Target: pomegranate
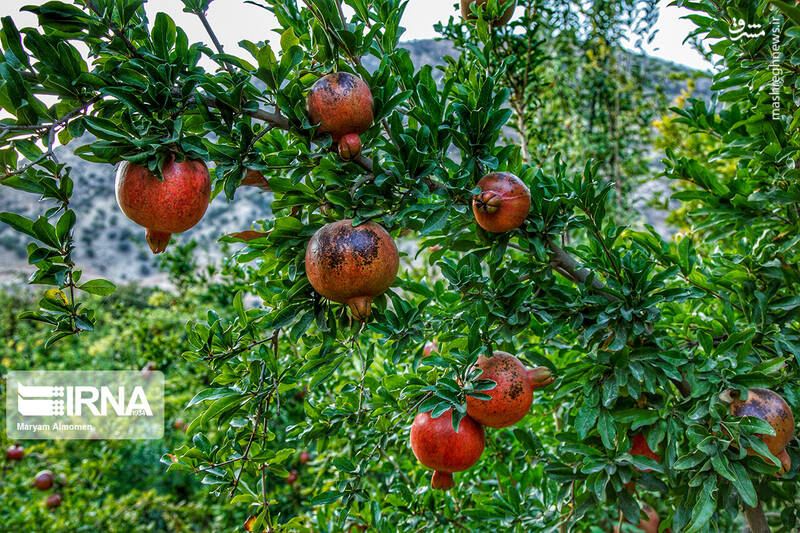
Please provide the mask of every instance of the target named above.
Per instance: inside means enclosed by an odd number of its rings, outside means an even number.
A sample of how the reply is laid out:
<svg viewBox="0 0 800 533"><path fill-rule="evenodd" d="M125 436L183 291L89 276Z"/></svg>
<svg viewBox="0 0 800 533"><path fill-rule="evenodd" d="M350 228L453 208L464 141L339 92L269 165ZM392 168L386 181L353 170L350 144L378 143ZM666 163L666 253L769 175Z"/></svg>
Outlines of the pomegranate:
<svg viewBox="0 0 800 533"><path fill-rule="evenodd" d="M639 455L648 457L659 463L661 462L661 456L653 451L650 447L645 437L640 432L631 437L632 446L630 452L631 455ZM642 471L650 471L653 469L645 469Z"/></svg>
<svg viewBox="0 0 800 533"><path fill-rule="evenodd" d="M328 133L338 145L339 155L346 160L354 159L361 153L361 141L358 136L368 130L373 122L373 99L370 89L364 81L352 74L345 72L335 72L322 77L313 84L307 95L307 110L312 123L319 124L318 133Z"/></svg>
<svg viewBox="0 0 800 533"><path fill-rule="evenodd" d="M530 192L526 185L514 175L506 172L498 172L485 175L476 185L483 191L473 197L472 206L474 215L478 224L486 230L495 233L500 233L510 231L521 226L528 214L531 202Z"/></svg>
<svg viewBox="0 0 800 533"><path fill-rule="evenodd" d="M43 470L36 474L34 479L33 484L36 488L43 491L48 490L53 486L54 481L54 477L52 472L48 470Z"/></svg>
<svg viewBox="0 0 800 533"><path fill-rule="evenodd" d="M438 353L438 350L437 343L435 340L425 344L423 350L423 357L427 357L431 355L433 352Z"/></svg>
<svg viewBox="0 0 800 533"><path fill-rule="evenodd" d="M774 391L760 388L752 388L748 390L747 400L735 399L730 406L730 413L735 417L750 416L759 418L767 422L775 429L776 435L758 435L766 444L771 453L776 456L784 450L789 441L794 436L795 426L792 411L784 399ZM748 453L753 452L749 449Z"/></svg>
<svg viewBox="0 0 800 533"><path fill-rule="evenodd" d="M174 156L166 161L162 169L163 180L158 178L146 167L123 161L118 168L116 179L116 199L122 211L129 219L146 228L146 239L153 253L158 254L165 250L173 233L178 233L188 230L201 220L209 204L211 192L211 182L207 167L202 161L196 160L175 161Z"/></svg>
<svg viewBox="0 0 800 533"><path fill-rule="evenodd" d="M299 462L304 465L308 463L309 462L311 457L309 452L305 450L304 450L300 453L299 458Z"/></svg>
<svg viewBox="0 0 800 533"><path fill-rule="evenodd" d="M24 456L24 450L18 443L9 447L6 452L6 459L9 461L21 461Z"/></svg>
<svg viewBox="0 0 800 533"><path fill-rule="evenodd" d="M286 483L292 486L296 483L299 477L298 472L295 470L291 470L289 474L286 479Z"/></svg>
<svg viewBox="0 0 800 533"><path fill-rule="evenodd" d="M416 458L425 466L434 470L431 483L433 489L446 490L454 486L452 473L465 470L475 464L482 454L485 444L484 427L468 416L461 420L458 433L454 431L452 425L452 410L448 410L437 418L432 418L430 413L419 413L413 421L410 433L411 447Z"/></svg>
<svg viewBox="0 0 800 533"><path fill-rule="evenodd" d="M306 273L312 286L320 295L336 302L347 304L355 317L363 322L369 317L372 299L386 290L394 282L399 266L399 255L395 244L388 232L381 225L370 221L353 228L352 220L347 219L322 226L312 237L306 249L305 260Z"/></svg>
<svg viewBox="0 0 800 533"><path fill-rule="evenodd" d="M641 505L641 511L645 513L646 517L641 519L637 527L645 533L659 533L660 518L657 513L652 507L645 503L641 504ZM614 530L615 533L619 533L619 528L615 525ZM625 522L629 522L626 519Z"/></svg>
<svg viewBox="0 0 800 533"><path fill-rule="evenodd" d="M47 508L57 508L62 504L63 500L61 495L56 493L57 494L52 494L47 498L46 503Z"/></svg>
<svg viewBox="0 0 800 533"><path fill-rule="evenodd" d="M493 398L485 400L467 396L467 414L481 424L495 428L507 427L521 420L529 410L533 400L533 390L553 381L549 370L543 367L527 370L519 359L508 353L496 350L491 358L479 357L475 367L483 370L481 379L490 379L498 384L492 389L484 392Z"/></svg>
<svg viewBox="0 0 800 533"><path fill-rule="evenodd" d="M473 20L476 18L469 7L473 2L477 6L485 6L489 0L461 0L460 2L462 17L466 20ZM499 27L505 25L512 18L515 6L513 1L511 4L500 17L491 22L493 27ZM498 4L502 5L505 0L499 0Z"/></svg>

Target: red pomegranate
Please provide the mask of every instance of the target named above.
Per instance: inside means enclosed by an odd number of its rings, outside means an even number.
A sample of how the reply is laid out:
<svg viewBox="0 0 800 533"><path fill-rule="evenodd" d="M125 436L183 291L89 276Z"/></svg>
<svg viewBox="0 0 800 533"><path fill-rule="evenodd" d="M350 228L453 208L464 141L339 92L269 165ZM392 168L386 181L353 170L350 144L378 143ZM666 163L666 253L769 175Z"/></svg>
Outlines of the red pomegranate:
<svg viewBox="0 0 800 533"><path fill-rule="evenodd" d="M21 461L24 456L24 449L18 443L9 447L6 452L6 459L9 461Z"/></svg>
<svg viewBox="0 0 800 533"><path fill-rule="evenodd" d="M290 485L294 485L297 481L299 477L298 472L295 470L291 470L289 474L286 479L286 483Z"/></svg>
<svg viewBox="0 0 800 533"><path fill-rule="evenodd" d="M484 427L468 416L461 420L458 433L454 431L452 425L452 410L448 410L437 418L432 418L430 413L419 413L413 421L410 433L410 440L413 453L422 464L434 471L431 483L433 489L446 490L454 486L452 473L468 469L479 460L485 445Z"/></svg>
<svg viewBox="0 0 800 533"><path fill-rule="evenodd" d="M299 462L304 465L308 463L310 461L311 457L309 452L305 450L304 450L300 453L299 458Z"/></svg>
<svg viewBox="0 0 800 533"><path fill-rule="evenodd" d="M57 508L62 504L63 500L61 495L56 493L57 494L52 494L47 498L46 503L47 508Z"/></svg>
<svg viewBox="0 0 800 533"><path fill-rule="evenodd" d="M425 344L423 350L423 357L427 357L431 355L433 352L438 353L438 350L437 343L435 340Z"/></svg>
<svg viewBox="0 0 800 533"><path fill-rule="evenodd" d="M650 447L644 435L638 432L631 437L632 446L630 452L631 455L639 455L648 457L659 463L661 462L661 456L653 451Z"/></svg>
<svg viewBox="0 0 800 533"><path fill-rule="evenodd" d="M319 124L318 133L328 133L338 145L339 155L346 160L354 159L361 153L361 142L358 136L368 130L373 122L373 99L370 89L364 81L352 74L345 72L335 72L322 77L314 83L308 93L306 103L310 121L315 124Z"/></svg>
<svg viewBox="0 0 800 533"><path fill-rule="evenodd" d="M307 247L305 257L305 268L310 283L320 295L336 302L347 304L355 318L365 322L370 313L372 299L386 290L395 280L399 265L399 255L395 244L388 232L381 225L370 221L354 227L349 219L323 225L312 237Z"/></svg>
<svg viewBox="0 0 800 533"><path fill-rule="evenodd" d="M48 490L52 487L54 482L54 478L53 473L49 470L43 470L36 474L34 479L33 484L36 488L43 491Z"/></svg>
<svg viewBox="0 0 800 533"><path fill-rule="evenodd" d="M533 390L552 382L552 377L548 369L539 370L543 367L539 367L534 371L527 370L520 360L511 354L496 350L491 358L480 356L475 366L483 370L480 379L489 379L498 383L493 389L483 392L491 396L492 400L484 400L467 396L467 414L481 424L495 428L507 427L516 423L526 415L533 401ZM535 376L536 381L531 380L531 375Z"/></svg>
<svg viewBox="0 0 800 533"><path fill-rule="evenodd" d="M166 162L162 169L163 179L159 179L146 167L123 161L118 168L116 179L116 199L122 211L129 219L146 228L146 239L153 253L158 254L165 250L173 233L178 233L188 230L201 220L209 204L211 192L211 183L207 166L201 161L188 159L181 162L174 161L174 157Z"/></svg>
<svg viewBox="0 0 800 533"><path fill-rule="evenodd" d="M473 2L477 6L485 6L489 0L461 0L460 2L462 17L466 20L473 20L477 17L472 13L470 6ZM509 22L513 15L515 7L513 2L505 11L502 16L491 22L493 27L499 27L504 25ZM499 0L498 4L502 5L505 1Z"/></svg>
<svg viewBox="0 0 800 533"><path fill-rule="evenodd" d="M486 175L476 184L483 191L479 194L474 196L472 202L473 213L478 224L486 230L495 233L500 233L510 231L521 226L528 214L531 202L530 192L526 185L514 175L506 172L499 172Z"/></svg>
<svg viewBox="0 0 800 533"><path fill-rule="evenodd" d="M750 388L746 400L736 399L730 404L730 413L737 417L750 416L762 419L775 429L776 435L758 435L766 444L771 453L776 456L783 451L795 432L795 425L792 412L785 400L779 395L771 390L759 388ZM749 449L748 453L753 452Z"/></svg>

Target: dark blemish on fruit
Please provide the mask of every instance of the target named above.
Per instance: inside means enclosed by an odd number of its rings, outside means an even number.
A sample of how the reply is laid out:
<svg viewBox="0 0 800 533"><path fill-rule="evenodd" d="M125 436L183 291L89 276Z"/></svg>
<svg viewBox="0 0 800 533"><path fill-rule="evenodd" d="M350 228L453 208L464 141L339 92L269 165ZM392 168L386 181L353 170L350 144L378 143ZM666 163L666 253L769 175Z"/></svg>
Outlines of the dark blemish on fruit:
<svg viewBox="0 0 800 533"><path fill-rule="evenodd" d="M323 262L331 270L341 270L346 260L354 255L365 265L371 263L378 257L380 237L372 230L367 228L340 227L335 229L323 232L320 237L319 246Z"/></svg>
<svg viewBox="0 0 800 533"><path fill-rule="evenodd" d="M523 392L523 388L521 384L520 384L518 380L514 380L508 389L508 396L513 399L518 398Z"/></svg>

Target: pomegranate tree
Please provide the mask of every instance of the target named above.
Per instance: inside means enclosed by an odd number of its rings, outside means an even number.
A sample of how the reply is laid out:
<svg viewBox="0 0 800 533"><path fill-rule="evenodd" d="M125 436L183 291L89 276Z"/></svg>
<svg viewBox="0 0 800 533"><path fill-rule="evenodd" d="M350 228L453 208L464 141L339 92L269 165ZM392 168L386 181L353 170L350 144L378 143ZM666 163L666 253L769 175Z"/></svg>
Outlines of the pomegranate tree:
<svg viewBox="0 0 800 533"><path fill-rule="evenodd" d="M496 387L484 392L492 398L488 400L467 396L467 414L481 424L495 428L507 427L514 424L523 418L529 410L533 400L533 390L551 383L554 379L549 370L543 367L528 370L517 357L505 352L495 351L491 358L480 356L475 367L482 370L481 378L496 381Z"/></svg>
<svg viewBox="0 0 800 533"><path fill-rule="evenodd" d="M454 486L452 473L468 469L478 461L485 446L485 436L483 426L468 416L461 419L458 432L452 428L452 410L447 410L440 417L432 418L429 412L419 413L413 421L410 434L411 447L416 458L425 466L435 471L430 484L433 489L446 490Z"/></svg>
<svg viewBox="0 0 800 533"><path fill-rule="evenodd" d="M495 233L501 233L513 230L521 226L528 214L531 203L530 191L524 183L515 175L505 172L496 172L484 176L477 184L482 192L474 196L472 202L472 207L477 223L486 230Z"/></svg>
<svg viewBox="0 0 800 533"><path fill-rule="evenodd" d="M333 301L348 305L354 317L365 322L370 315L372 299L386 290L395 280L399 265L399 256L395 243L387 231L377 223L370 221L354 227L350 218L325 225L314 234L308 244L305 255L306 272L310 283L319 294Z"/></svg>
<svg viewBox="0 0 800 533"><path fill-rule="evenodd" d="M165 250L173 233L181 233L196 225L203 217L210 201L211 187L209 172L204 162L197 160L176 161L174 156L166 161L162 168L162 179L158 178L149 168L123 161L118 168L115 185L117 202L122 211L129 219L146 228L146 239L153 253L158 254Z"/></svg>
<svg viewBox="0 0 800 533"><path fill-rule="evenodd" d="M319 125L317 132L330 134L333 140L338 146L338 151L343 160L352 160L361 153L361 141L359 135L367 131L373 123L373 98L370 89L365 82L358 77L347 72L335 72L322 77L313 84L307 95L306 106L311 122Z"/></svg>

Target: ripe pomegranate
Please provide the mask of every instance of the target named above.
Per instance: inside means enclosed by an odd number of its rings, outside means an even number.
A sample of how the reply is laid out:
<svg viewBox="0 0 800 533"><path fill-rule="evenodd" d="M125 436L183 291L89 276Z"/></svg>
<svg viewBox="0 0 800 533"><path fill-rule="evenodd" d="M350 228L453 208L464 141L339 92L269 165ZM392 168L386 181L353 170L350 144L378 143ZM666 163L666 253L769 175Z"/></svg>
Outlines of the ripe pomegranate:
<svg viewBox="0 0 800 533"><path fill-rule="evenodd" d="M185 426L185 423L183 419L179 418L174 421L173 426L175 429L179 430L183 430Z"/></svg>
<svg viewBox="0 0 800 533"><path fill-rule="evenodd" d="M484 392L493 398L489 401L467 396L467 414L481 424L495 428L507 427L521 420L529 410L533 400L533 390L552 382L550 371L544 367L528 370L517 357L505 352L495 351L491 358L479 357L475 367L484 370L480 378L494 380L498 384L492 389Z"/></svg>
<svg viewBox="0 0 800 533"><path fill-rule="evenodd" d="M495 233L500 233L510 231L521 226L528 214L531 202L530 192L526 185L514 175L506 172L498 172L485 175L476 185L483 191L473 197L472 206L474 215L478 224L486 230Z"/></svg>
<svg viewBox="0 0 800 533"><path fill-rule="evenodd" d="M300 453L299 458L299 462L304 465L308 463L309 462L311 457L309 452L305 450L304 450Z"/></svg>
<svg viewBox="0 0 800 533"><path fill-rule="evenodd" d="M335 72L322 77L313 84L307 96L307 110L312 123L319 124L318 133L328 133L338 145L339 155L346 160L354 159L361 153L361 142L358 136L368 130L373 122L373 99L370 89L364 81L352 74L345 72Z"/></svg>
<svg viewBox="0 0 800 533"><path fill-rule="evenodd" d="M9 461L21 461L24 456L24 449L18 443L9 447L6 452L6 459Z"/></svg>
<svg viewBox="0 0 800 533"><path fill-rule="evenodd" d="M394 282L399 266L399 257L396 245L386 230L378 224L370 221L353 228L352 220L347 219L322 226L312 237L307 247L305 257L305 268L310 283L320 295L336 302L347 304L355 317L363 322L369 317L372 299L386 290Z"/></svg>
<svg viewBox="0 0 800 533"><path fill-rule="evenodd" d="M116 178L116 199L122 211L129 219L146 228L146 239L153 253L157 254L164 251L169 242L171 234L188 230L201 220L209 204L211 192L211 182L207 167L202 161L196 160L175 161L174 156L162 166L163 181L159 179L146 167L124 161L119 165Z"/></svg>
<svg viewBox="0 0 800 533"><path fill-rule="evenodd" d="M290 485L294 485L297 481L299 477L298 472L295 470L291 470L289 474L286 479L286 483Z"/></svg>
<svg viewBox="0 0 800 533"><path fill-rule="evenodd" d="M475 20L476 18L469 6L474 2L477 6L481 6L487 4L488 0L461 0L460 2L462 17L466 20ZM512 18L515 7L513 2L500 17L491 22L493 27L499 27L505 25ZM499 4L503 5L503 0L499 0Z"/></svg>
<svg viewBox="0 0 800 533"><path fill-rule="evenodd" d="M630 452L631 455L639 455L648 457L659 463L661 462L661 456L653 451L650 447L645 437L640 432L631 437L632 446ZM645 469L642 471L650 471L653 469Z"/></svg>
<svg viewBox="0 0 800 533"><path fill-rule="evenodd" d="M641 519L637 527L645 533L659 533L660 518L657 513L652 507L645 503L641 504L641 511L645 513L646 517ZM615 533L619 533L619 528L615 525L614 530ZM624 521L628 524L628 520Z"/></svg>
<svg viewBox="0 0 800 533"><path fill-rule="evenodd" d="M484 427L468 416L461 420L458 433L454 431L452 425L452 410L448 410L436 419L432 418L430 413L419 413L413 421L410 433L411 447L416 458L425 466L434 470L431 483L433 489L446 490L454 486L452 473L470 468L480 457L485 445Z"/></svg>
<svg viewBox="0 0 800 533"><path fill-rule="evenodd" d="M776 435L758 435L766 444L772 454L777 456L780 452L784 450L789 441L794 436L795 426L792 411L784 399L774 391L760 388L752 388L748 390L747 400L735 399L730 406L730 413L735 417L750 416L759 418L767 422L775 429ZM748 453L753 452L749 449Z"/></svg>
<svg viewBox="0 0 800 533"><path fill-rule="evenodd" d="M46 502L46 506L50 508L57 508L62 504L63 500L61 495L56 493L57 494L52 494L47 498Z"/></svg>
<svg viewBox="0 0 800 533"><path fill-rule="evenodd" d="M49 470L43 470L36 474L34 479L33 484L36 488L43 491L48 490L52 487L54 482L54 478L53 473Z"/></svg>

